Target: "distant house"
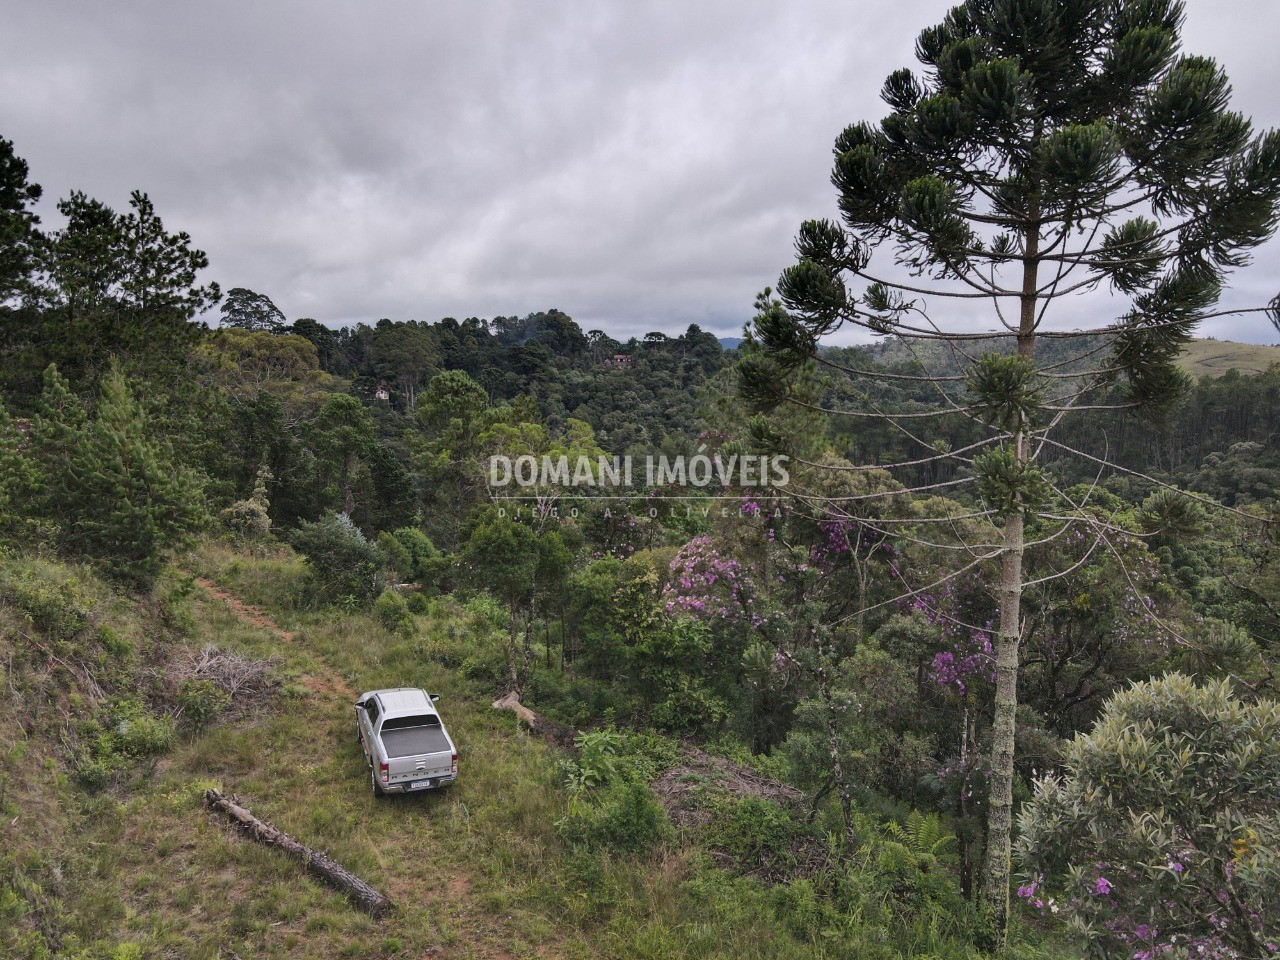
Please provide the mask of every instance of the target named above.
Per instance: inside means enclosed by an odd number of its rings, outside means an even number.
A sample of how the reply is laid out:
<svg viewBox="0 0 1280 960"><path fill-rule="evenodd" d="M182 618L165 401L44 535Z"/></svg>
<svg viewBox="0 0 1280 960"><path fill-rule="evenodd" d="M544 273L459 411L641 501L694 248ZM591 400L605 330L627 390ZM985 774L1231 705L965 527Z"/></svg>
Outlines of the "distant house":
<svg viewBox="0 0 1280 960"><path fill-rule="evenodd" d="M380 382L377 387L374 393L374 399L385 402L390 400L390 391L388 385L384 382Z"/></svg>
<svg viewBox="0 0 1280 960"><path fill-rule="evenodd" d="M611 360L605 359L605 365L616 369L621 368L628 368L632 366L633 360L632 356L628 354L615 354Z"/></svg>

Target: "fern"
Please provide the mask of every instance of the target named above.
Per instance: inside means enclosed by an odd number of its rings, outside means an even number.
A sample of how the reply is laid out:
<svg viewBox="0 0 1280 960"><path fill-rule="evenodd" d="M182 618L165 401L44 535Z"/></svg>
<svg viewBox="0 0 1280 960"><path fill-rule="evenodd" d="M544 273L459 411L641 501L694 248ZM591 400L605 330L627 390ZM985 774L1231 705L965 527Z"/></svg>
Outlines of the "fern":
<svg viewBox="0 0 1280 960"><path fill-rule="evenodd" d="M935 812L925 815L913 809L904 822L889 821L884 826L885 832L902 846L914 861L940 861L945 854L948 847L956 842L955 835L945 830L940 817Z"/></svg>

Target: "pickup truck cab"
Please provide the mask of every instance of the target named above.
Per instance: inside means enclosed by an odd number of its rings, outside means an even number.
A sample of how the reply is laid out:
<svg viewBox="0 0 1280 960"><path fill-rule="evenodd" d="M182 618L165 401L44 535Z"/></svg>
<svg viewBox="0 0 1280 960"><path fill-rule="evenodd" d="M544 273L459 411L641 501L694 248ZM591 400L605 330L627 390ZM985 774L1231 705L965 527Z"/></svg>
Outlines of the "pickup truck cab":
<svg viewBox="0 0 1280 960"><path fill-rule="evenodd" d="M458 753L434 706L439 697L414 688L398 688L367 692L361 695L355 705L359 741L370 769L372 792L376 796L392 793L406 793L449 786L457 779Z"/></svg>

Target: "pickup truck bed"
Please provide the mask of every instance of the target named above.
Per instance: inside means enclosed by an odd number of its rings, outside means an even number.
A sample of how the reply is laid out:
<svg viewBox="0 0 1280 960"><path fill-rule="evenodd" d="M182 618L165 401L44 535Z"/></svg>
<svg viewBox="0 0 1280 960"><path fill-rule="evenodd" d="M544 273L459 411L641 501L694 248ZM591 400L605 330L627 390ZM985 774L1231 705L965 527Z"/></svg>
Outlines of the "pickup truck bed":
<svg viewBox="0 0 1280 960"><path fill-rule="evenodd" d="M405 793L449 786L457 781L457 750L434 706L437 698L418 688L397 688L364 693L355 703L358 735L369 768L373 794L379 796L388 793Z"/></svg>
<svg viewBox="0 0 1280 960"><path fill-rule="evenodd" d="M426 725L390 730L384 729L381 733L381 739L389 759L437 753L449 753L452 748L440 725Z"/></svg>

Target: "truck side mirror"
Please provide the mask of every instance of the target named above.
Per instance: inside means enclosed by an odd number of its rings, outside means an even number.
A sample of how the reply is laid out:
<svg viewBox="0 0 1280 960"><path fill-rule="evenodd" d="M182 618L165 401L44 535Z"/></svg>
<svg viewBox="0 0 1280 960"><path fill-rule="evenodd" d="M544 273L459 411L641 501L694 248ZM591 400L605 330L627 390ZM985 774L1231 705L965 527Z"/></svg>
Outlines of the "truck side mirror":
<svg viewBox="0 0 1280 960"><path fill-rule="evenodd" d="M434 695L430 695L430 699L433 703L440 701L440 695L432 694Z"/></svg>

